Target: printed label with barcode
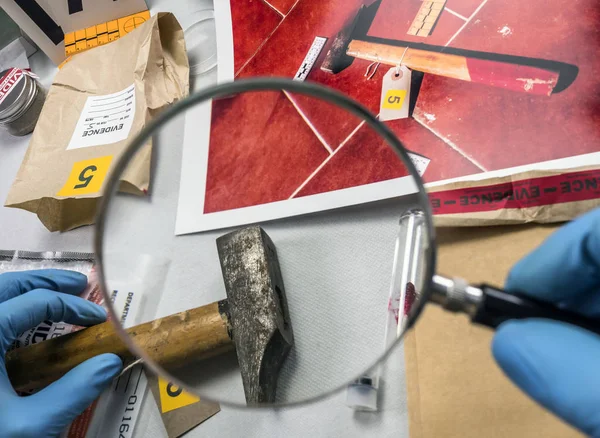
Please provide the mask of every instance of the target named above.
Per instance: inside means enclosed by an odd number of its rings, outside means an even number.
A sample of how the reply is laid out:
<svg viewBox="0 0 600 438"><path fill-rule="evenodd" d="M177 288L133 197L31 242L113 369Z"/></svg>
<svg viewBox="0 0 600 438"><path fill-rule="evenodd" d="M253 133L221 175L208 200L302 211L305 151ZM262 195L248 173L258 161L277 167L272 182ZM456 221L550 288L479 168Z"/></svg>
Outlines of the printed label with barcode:
<svg viewBox="0 0 600 438"><path fill-rule="evenodd" d="M146 395L148 387L148 381L142 365L137 365L126 372L113 382L110 389L103 397L101 409L102 418L107 418L111 421L104 421L100 424L94 436L95 438L108 437L131 438L133 434L139 415L143 399ZM139 284L128 284L112 281L113 290L110 297L114 309L123 327L128 328L139 323L141 313L143 309L142 294L138 292L141 288Z"/></svg>

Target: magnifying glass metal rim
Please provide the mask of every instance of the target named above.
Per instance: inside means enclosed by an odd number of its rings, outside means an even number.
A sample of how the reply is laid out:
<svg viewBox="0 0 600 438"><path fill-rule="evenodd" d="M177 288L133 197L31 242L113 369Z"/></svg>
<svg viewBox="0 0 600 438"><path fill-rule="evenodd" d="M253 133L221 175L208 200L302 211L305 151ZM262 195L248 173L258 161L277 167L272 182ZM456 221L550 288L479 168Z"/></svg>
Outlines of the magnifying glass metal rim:
<svg viewBox="0 0 600 438"><path fill-rule="evenodd" d="M106 302L110 304L110 295L104 271L104 256L103 243L108 214L112 197L118 190L120 177L135 154L165 124L195 105L217 98L222 98L246 92L257 91L286 91L309 96L326 101L344 109L365 121L371 128L387 141L406 166L417 187L419 207L425 214L428 242L435 242L435 233L429 199L420 176L406 150L398 139L386 125L381 122L368 110L358 102L343 94L330 88L311 82L295 81L287 78L269 77L256 77L213 86L199 91L176 103L149 122L127 147L116 163L107 180L96 217L96 229L94 240L99 283ZM372 369L388 357L400 342L405 332L410 329L428 300L435 271L436 253L435 245L430 244L427 249L424 268L425 279L421 293L421 297L412 309L405 331L365 371ZM164 370L154 361L128 336L112 306L107 306L116 331L131 352L138 356L151 371L192 393L199 393ZM297 401L248 406L239 403L215 399L200 394L204 400L216 402L228 407L263 408L303 406L326 398L344 389L349 382L345 382L337 387L316 396Z"/></svg>

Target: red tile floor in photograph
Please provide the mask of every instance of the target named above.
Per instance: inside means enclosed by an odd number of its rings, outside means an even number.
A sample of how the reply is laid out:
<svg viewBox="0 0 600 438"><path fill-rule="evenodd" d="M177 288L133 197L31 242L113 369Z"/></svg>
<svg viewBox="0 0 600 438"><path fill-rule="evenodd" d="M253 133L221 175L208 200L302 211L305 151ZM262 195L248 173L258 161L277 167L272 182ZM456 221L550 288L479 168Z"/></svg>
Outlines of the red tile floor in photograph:
<svg viewBox="0 0 600 438"><path fill-rule="evenodd" d="M352 21L361 5L372 5L376 12L366 34L368 38L422 44L487 53L493 56L512 55L571 64L579 72L573 83L565 89L547 96L528 93L526 80L521 92L429 74L421 75L422 79L411 118L386 122L408 149L431 159L423 178L429 182L599 151L600 59L596 54L600 36L600 9L595 0L575 0L567 4L557 1L447 0L429 36L422 37L406 34L425 2L417 0L231 0L236 79L257 76L294 76L316 36L329 38L307 79L336 89L359 101L375 114L379 112L382 78L392 66L380 64L371 79L364 77L370 61L354 59L350 66L336 74L324 72L320 67L337 33ZM325 103L288 93L270 98L250 97L214 102L205 206L206 213L272 202L396 178L405 174L404 168L389 148L358 127L357 119Z"/></svg>

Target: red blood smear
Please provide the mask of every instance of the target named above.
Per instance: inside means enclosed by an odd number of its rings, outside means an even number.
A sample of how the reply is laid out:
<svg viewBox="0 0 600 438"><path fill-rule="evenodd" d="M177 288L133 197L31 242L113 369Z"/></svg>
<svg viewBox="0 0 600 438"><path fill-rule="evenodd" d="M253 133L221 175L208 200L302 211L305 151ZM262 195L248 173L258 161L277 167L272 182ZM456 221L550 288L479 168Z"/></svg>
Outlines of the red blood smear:
<svg viewBox="0 0 600 438"><path fill-rule="evenodd" d="M416 290L414 285L410 282L406 284L405 294L404 309L404 315L408 315L414 302L416 298Z"/></svg>

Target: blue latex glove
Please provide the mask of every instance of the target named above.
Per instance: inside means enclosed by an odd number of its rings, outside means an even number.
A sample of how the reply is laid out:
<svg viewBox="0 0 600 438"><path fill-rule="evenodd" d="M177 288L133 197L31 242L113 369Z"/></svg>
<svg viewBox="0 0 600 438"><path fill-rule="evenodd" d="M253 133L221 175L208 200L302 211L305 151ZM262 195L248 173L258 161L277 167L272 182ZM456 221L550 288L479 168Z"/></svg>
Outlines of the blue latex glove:
<svg viewBox="0 0 600 438"><path fill-rule="evenodd" d="M102 307L74 295L81 293L87 284L86 276L76 272L56 270L41 270L13 273L0 274L0 346L1 350L0 377L0 437L37 437L56 436L98 397L123 367L120 358L113 354L103 354L88 360L69 372L59 380L37 393L26 397L19 397L13 389L7 376L4 361L6 352L18 335L46 320L58 321L87 326L106 321L106 312Z"/></svg>
<svg viewBox="0 0 600 438"><path fill-rule="evenodd" d="M568 324L541 319L504 322L497 330L492 347L495 358L506 374L523 390L542 405L569 423L591 436L600 437L600 336L580 328ZM517 291L600 320L600 208L583 216L563 227L551 236L538 248L515 265L509 275L505 287L508 291Z"/></svg>

